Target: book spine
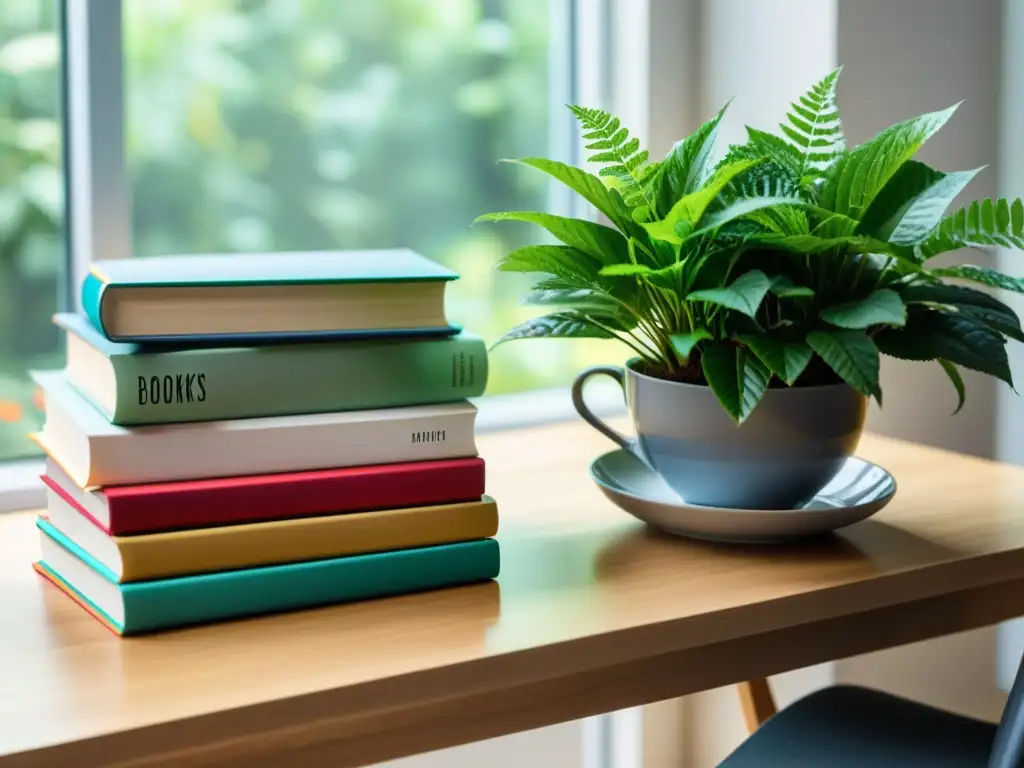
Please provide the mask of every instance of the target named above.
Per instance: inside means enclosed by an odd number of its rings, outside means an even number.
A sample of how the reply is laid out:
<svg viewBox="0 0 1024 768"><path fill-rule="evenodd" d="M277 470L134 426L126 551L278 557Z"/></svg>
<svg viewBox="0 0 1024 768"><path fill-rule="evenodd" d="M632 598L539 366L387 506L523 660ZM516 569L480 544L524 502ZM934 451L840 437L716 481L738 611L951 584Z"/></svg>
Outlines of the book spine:
<svg viewBox="0 0 1024 768"><path fill-rule="evenodd" d="M117 390L114 424L129 426L383 408L452 402L482 395L487 382L487 356L484 341L467 333L445 338L362 340L343 345L322 343L241 348L214 348L184 353L117 355L113 357Z"/></svg>
<svg viewBox="0 0 1024 768"><path fill-rule="evenodd" d="M110 338L105 329L102 322L102 302L106 287L105 283L94 274L89 273L83 282L81 296L83 311L95 329L105 337Z"/></svg>
<svg viewBox="0 0 1024 768"><path fill-rule="evenodd" d="M120 536L169 530L272 520L321 514L342 513L456 503L481 499L485 488L485 463L480 457L453 460L429 461L328 473L302 472L249 482L147 485L108 489L106 493L111 534Z"/></svg>
<svg viewBox="0 0 1024 768"><path fill-rule="evenodd" d="M121 435L90 438L91 460L86 485L97 486L142 484L168 481L269 474L381 464L472 457L477 455L474 432L475 408L455 404L409 408L409 415L379 410L380 418L320 422L304 417L281 417L251 422L220 423L219 429L196 428L188 424L157 428L142 427Z"/></svg>
<svg viewBox="0 0 1024 768"><path fill-rule="evenodd" d="M122 561L121 582L132 582L279 564L416 548L489 538L497 533L498 523L497 506L491 498L471 503L326 516L268 523L237 525L118 538L116 542ZM93 527L88 530L95 534L101 533Z"/></svg>
<svg viewBox="0 0 1024 768"><path fill-rule="evenodd" d="M501 569L498 543L492 539L369 555L364 555L121 585L126 617L124 633L129 634L241 617L408 593L495 579Z"/></svg>

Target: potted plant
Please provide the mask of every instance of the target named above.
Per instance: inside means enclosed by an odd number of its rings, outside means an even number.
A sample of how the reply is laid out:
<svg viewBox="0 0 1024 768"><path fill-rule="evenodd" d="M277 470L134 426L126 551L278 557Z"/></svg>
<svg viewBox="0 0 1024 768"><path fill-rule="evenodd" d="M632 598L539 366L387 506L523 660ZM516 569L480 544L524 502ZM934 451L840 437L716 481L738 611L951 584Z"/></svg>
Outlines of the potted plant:
<svg viewBox="0 0 1024 768"><path fill-rule="evenodd" d="M1005 347L1008 338L1024 340L1019 320L1006 303L969 283L1024 293L1024 281L978 266L934 267L931 258L958 248L1024 247L1024 203L984 199L947 214L947 207L978 171L941 172L913 159L916 152L952 115L956 106L895 124L859 146L846 148L835 98L839 70L835 70L793 103L779 135L749 128L747 142L730 147L718 163L711 160L724 109L679 143L660 162L653 162L616 118L600 110L572 107L599 175L548 159L531 158L517 161L555 177L591 203L607 223L534 212L490 213L480 220L529 222L543 227L561 243L531 245L508 254L499 269L542 274L526 301L554 309L509 331L498 342L541 337L618 339L636 354L626 367L587 371L576 383L573 396L583 417L648 463L687 500L700 504L777 508L791 506L820 488L854 450L862 429L869 396L881 401L879 355L937 363L964 402L961 366L992 375L1012 385ZM622 381L638 438L626 438L599 422L582 403L582 381L597 371Z"/></svg>

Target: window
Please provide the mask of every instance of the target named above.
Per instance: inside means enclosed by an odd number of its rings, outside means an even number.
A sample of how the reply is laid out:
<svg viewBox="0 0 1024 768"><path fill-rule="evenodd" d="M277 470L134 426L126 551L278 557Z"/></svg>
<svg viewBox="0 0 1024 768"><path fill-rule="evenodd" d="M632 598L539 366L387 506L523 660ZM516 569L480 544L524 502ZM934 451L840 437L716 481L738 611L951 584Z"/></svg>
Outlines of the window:
<svg viewBox="0 0 1024 768"><path fill-rule="evenodd" d="M56 367L61 364L57 332L50 322L63 287L65 259L62 232L64 186L61 175L60 70L58 16L54 2L26 1L0 4L0 462L32 455L37 452L25 434L40 427L42 417L27 370L34 368Z"/></svg>
<svg viewBox="0 0 1024 768"><path fill-rule="evenodd" d="M582 210L569 191L531 169L499 164L498 158L543 155L577 161L577 131L565 103L603 104L607 78L610 7L604 0L344 0L134 0L25 0L0 8L0 105L5 139L0 164L6 183L0 196L4 301L0 312L0 508L12 508L6 490L19 484L38 493L37 464L19 466L7 460L40 455L25 434L38 428L43 417L27 370L61 366L60 338L48 317L73 305L90 257L224 252L409 246L461 272L449 298L450 317L492 342L506 329L540 311L520 304L528 279L494 269L503 254L540 236L536 229L520 224L471 226L478 213L503 209ZM575 371L590 363L622 361L625 351L598 341L554 341L508 344L492 354L488 396L565 386ZM481 428L540 419L567 411L568 397L540 398L510 413L505 400L492 401ZM68 227L63 226L64 191L68 197ZM61 104L74 119L60 120Z"/></svg>
<svg viewBox="0 0 1024 768"><path fill-rule="evenodd" d="M580 81L592 95L597 74L579 71L577 35L592 36L601 3L562 0L135 0L129 3L105 1L87 6L92 23L123 32L117 75L123 78L123 97L107 84L99 96L123 114L124 146L94 128L83 152L70 145L76 169L84 153L101 172L116 178L120 162L107 169L107 151L123 156L127 180L93 179L96 192L118 200L98 231L122 230L131 254L235 252L408 246L455 269L463 275L449 294L450 317L492 342L511 326L539 312L519 303L529 281L494 269L503 254L538 237L538 230L518 223L470 225L477 214L498 209L570 210L572 196L536 171L498 163L499 158L544 155L574 161L575 127L564 105L579 98ZM48 318L72 300L85 265L80 246L67 262L62 233L60 11L78 0L22 0L0 4L0 270L0 462L38 454L26 436L42 419L27 370L61 365L60 339ZM614 345L556 340L509 344L492 354L488 395L565 385L584 364L622 360ZM91 90L98 80L70 66L71 88ZM73 171L71 194L81 196L83 184ZM99 257L112 255L95 239Z"/></svg>
<svg viewBox="0 0 1024 768"><path fill-rule="evenodd" d="M492 210L549 208L558 192L540 173L497 163L498 158L550 154L553 141L567 148L572 130L564 105L570 98L571 45L565 0L304 0L207 0L203 2L139 0L124 4L126 135L134 254L237 252L408 246L457 270L463 277L451 288L449 316L491 341L532 312L520 304L526 283L520 276L495 272L501 255L538 237L535 229L518 224L470 226L477 214ZM513 344L493 354L489 394L567 383L595 347L553 341L546 346Z"/></svg>

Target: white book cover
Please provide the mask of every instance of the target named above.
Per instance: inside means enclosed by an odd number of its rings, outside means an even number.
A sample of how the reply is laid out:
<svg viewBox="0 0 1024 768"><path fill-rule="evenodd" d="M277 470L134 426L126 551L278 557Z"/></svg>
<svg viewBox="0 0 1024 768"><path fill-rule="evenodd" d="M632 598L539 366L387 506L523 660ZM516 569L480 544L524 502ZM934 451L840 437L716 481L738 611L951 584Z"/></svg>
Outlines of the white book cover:
<svg viewBox="0 0 1024 768"><path fill-rule="evenodd" d="M33 437L53 460L82 488L271 473L477 456L474 431L476 408L469 402L375 410L131 427L114 426L70 385L62 372L41 372L32 374L45 394L46 419L42 431Z"/></svg>

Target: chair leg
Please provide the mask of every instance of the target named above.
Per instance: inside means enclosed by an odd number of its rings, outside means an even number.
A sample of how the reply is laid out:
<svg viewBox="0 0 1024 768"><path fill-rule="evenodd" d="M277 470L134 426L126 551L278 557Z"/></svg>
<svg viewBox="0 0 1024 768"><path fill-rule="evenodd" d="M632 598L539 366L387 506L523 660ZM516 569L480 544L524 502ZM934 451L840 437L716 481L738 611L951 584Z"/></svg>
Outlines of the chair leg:
<svg viewBox="0 0 1024 768"><path fill-rule="evenodd" d="M769 718L776 713L777 709L767 678L759 678L737 684L745 722L748 729L751 734Z"/></svg>

